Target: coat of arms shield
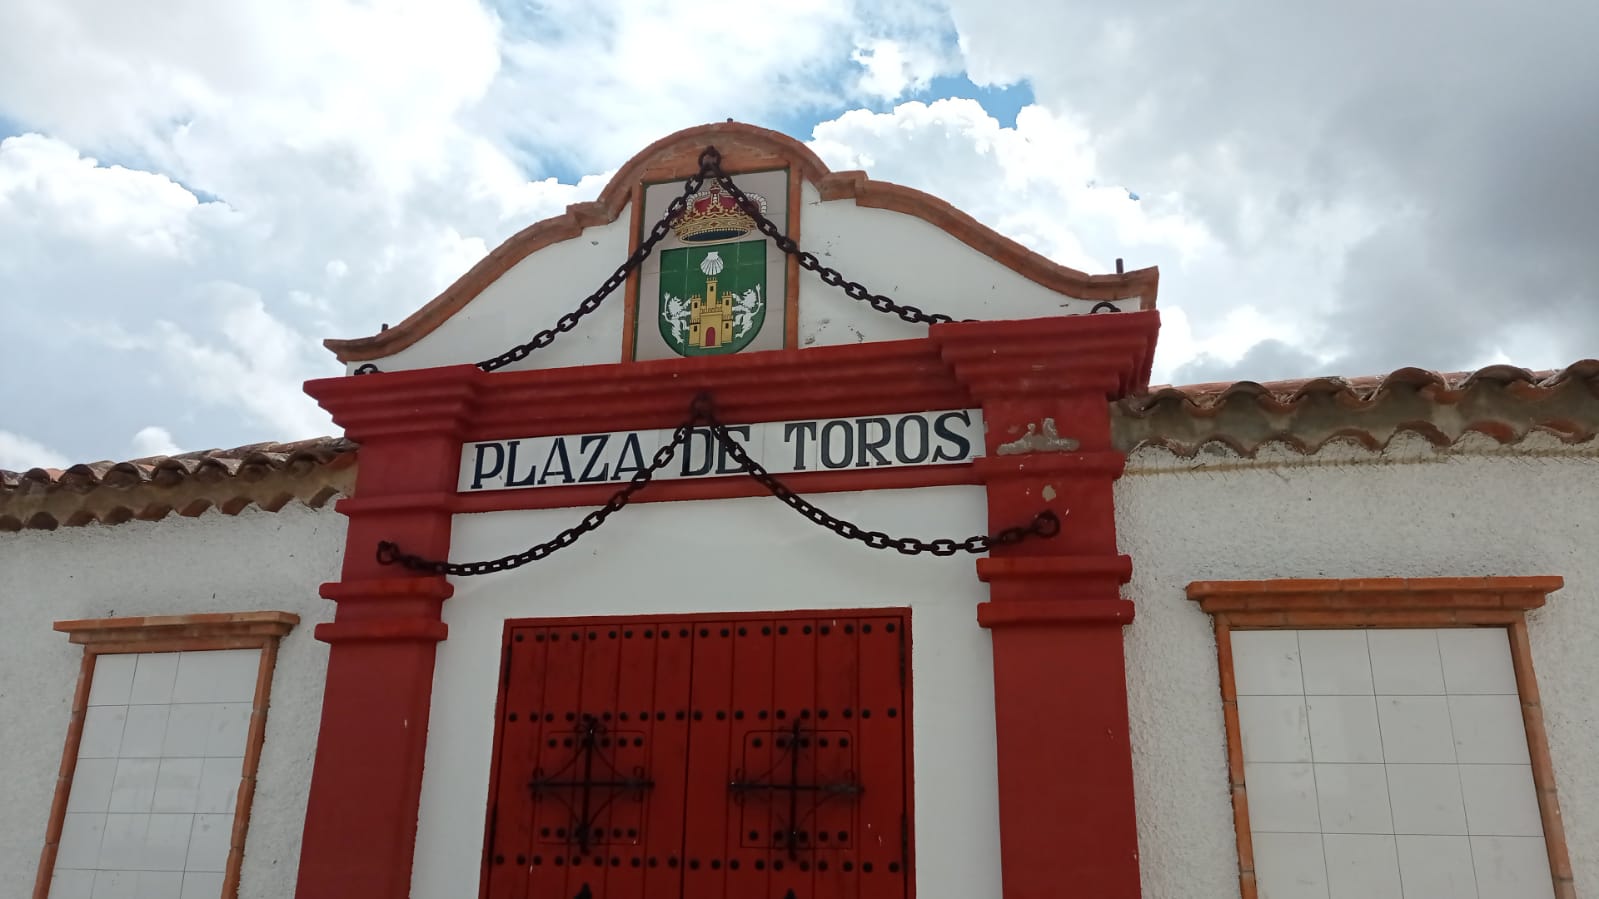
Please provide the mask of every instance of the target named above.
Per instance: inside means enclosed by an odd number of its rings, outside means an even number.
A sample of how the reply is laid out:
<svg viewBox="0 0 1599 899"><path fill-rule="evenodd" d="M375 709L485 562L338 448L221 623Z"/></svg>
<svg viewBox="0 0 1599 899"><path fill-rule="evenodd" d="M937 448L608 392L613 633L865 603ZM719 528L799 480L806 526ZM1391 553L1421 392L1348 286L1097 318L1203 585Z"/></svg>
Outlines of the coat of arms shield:
<svg viewBox="0 0 1599 899"><path fill-rule="evenodd" d="M785 269L783 252L757 230L754 219L718 184L712 181L690 198L687 206L641 271L635 359L733 354L747 349L782 348ZM773 203L773 195L786 201L786 171L736 176L735 184L781 229L786 226L785 203ZM646 223L652 226L674 195L682 190L682 182L652 185L646 191Z"/></svg>

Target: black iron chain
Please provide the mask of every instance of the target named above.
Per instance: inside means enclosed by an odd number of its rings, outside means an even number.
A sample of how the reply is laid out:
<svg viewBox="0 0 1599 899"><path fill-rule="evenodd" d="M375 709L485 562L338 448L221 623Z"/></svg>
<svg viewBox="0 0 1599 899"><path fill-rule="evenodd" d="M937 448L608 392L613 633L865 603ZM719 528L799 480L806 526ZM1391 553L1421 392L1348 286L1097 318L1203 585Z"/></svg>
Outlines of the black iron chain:
<svg viewBox="0 0 1599 899"><path fill-rule="evenodd" d="M610 294L625 283L630 274L647 259L655 247L669 232L673 223L687 207L689 199L698 192L710 170L707 166L706 156L702 155L700 172L686 181L683 192L672 200L662 216L651 229L650 233L600 287L579 303L577 308L561 316L554 326L539 332L528 342L518 345L493 358L476 363L483 371L492 371L524 359L534 351L551 345L560 333L571 330L585 316L595 311ZM714 148L708 148L706 154L715 153ZM719 171L719 163L714 167Z"/></svg>
<svg viewBox="0 0 1599 899"><path fill-rule="evenodd" d="M847 539L856 540L876 549L891 548L902 554L911 555L929 553L938 556L948 556L959 552L980 553L989 551L993 546L1014 544L1031 537L1051 537L1059 532L1061 524L1058 516L1051 510L1041 511L1028 525L1008 527L993 535L976 535L959 542L948 537L928 541L910 537L895 538L881 531L864 530L854 524L831 515L800 496L761 466L715 417L714 412L706 411L709 429L724 452L746 472L782 502L811 521Z"/></svg>
<svg viewBox="0 0 1599 899"><path fill-rule="evenodd" d="M955 321L947 315L926 313L916 307L897 303L885 296L873 293L859 283L845 279L839 272L822 264L814 254L802 250L761 211L759 204L741 190L721 168L721 154L712 145L701 153L699 172L686 181L683 192L673 199L645 239L600 287L579 303L576 309L561 316L555 325L537 333L531 340L477 364L483 371L493 371L526 358L534 351L551 345L558 335L574 328L581 319L594 311L647 259L707 180L713 180L734 199L751 218L760 232L771 239L786 254L795 256L800 266L817 274L824 283L840 288L851 298L867 303L877 311L895 314L908 322L931 324Z"/></svg>
<svg viewBox="0 0 1599 899"><path fill-rule="evenodd" d="M677 449L687 438L696 420L692 414L690 419L676 428L671 441L657 449L650 465L635 472L628 482L601 507L590 512L576 525L561 532L551 539L520 552L489 560L467 563L449 563L400 552L399 547L391 541L380 542L377 549L377 560L381 565L396 564L411 570L443 575L468 576L492 573L513 569L542 559L556 551L573 544L584 534L597 528L612 514L626 505L636 493L649 483L657 472L672 462Z"/></svg>
<svg viewBox="0 0 1599 899"><path fill-rule="evenodd" d="M907 322L926 324L947 323L955 321L950 316L937 313L927 313L916 307L898 303L883 295L875 294L859 283L845 279L838 271L822 264L814 254L800 249L796 242L785 235L761 210L758 204L742 191L720 168L719 156L713 147L707 149L701 158L701 176L713 178L740 206L754 221L758 230L773 241L784 253L795 257L800 267L817 274L824 283L841 289L854 300L865 302L878 312L895 314ZM707 159L711 161L711 168L707 172Z"/></svg>
<svg viewBox="0 0 1599 899"><path fill-rule="evenodd" d="M906 555L927 553L947 557L958 552L983 553L995 546L1015 544L1031 537L1050 538L1060 533L1060 519L1051 509L1038 513L1030 524L1006 528L993 535L979 535L957 541L946 537L927 541L908 537L895 538L881 531L865 530L854 524L827 513L794 492L754 460L716 417L710 397L703 393L694 398L688 419L674 430L671 441L658 449L649 466L634 473L629 482L602 506L588 513L577 525L523 551L494 559L467 563L454 563L403 553L395 542L380 541L375 555L380 565L397 565L415 571L437 575L472 576L510 570L540 560L576 542L584 534L599 528L611 514L621 509L675 457L676 451L699 424L704 423L720 447L748 474L782 502L815 523L847 539L859 541L872 548L891 549Z"/></svg>

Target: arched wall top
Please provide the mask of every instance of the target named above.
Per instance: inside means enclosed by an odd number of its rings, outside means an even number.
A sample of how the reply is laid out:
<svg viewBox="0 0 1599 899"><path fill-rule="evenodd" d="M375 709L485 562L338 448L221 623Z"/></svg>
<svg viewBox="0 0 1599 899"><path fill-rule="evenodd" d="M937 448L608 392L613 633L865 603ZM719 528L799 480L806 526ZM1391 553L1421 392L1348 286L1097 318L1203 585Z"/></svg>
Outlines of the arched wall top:
<svg viewBox="0 0 1599 899"><path fill-rule="evenodd" d="M732 175L788 165L816 188L823 202L852 198L858 206L882 209L919 218L1047 289L1082 299L1103 300L1141 296L1141 308L1154 309L1159 269L1152 267L1119 274L1090 275L1056 263L993 230L945 201L915 188L870 179L862 170L831 172L818 156L800 141L774 130L730 121L686 128L654 142L623 164L595 200L572 204L562 214L535 223L507 239L433 299L396 325L366 338L324 340L324 344L345 364L381 358L409 347L427 336L523 259L548 246L578 237L585 229L613 223L631 201L636 185L685 178L698 172L700 154L709 145L721 153L723 170Z"/></svg>

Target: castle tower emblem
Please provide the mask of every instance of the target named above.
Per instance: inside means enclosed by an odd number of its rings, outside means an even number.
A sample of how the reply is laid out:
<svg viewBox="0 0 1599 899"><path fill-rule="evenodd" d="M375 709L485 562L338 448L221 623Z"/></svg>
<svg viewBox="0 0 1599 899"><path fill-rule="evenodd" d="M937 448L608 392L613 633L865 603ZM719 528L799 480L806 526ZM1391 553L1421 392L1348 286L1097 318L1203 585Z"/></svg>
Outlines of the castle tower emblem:
<svg viewBox="0 0 1599 899"><path fill-rule="evenodd" d="M747 346L760 331L765 319L766 297L767 241L762 237L752 240L743 239L756 230L753 218L739 206L738 202L714 183L691 198L687 207L671 228L682 245L662 251L659 296L659 329L667 344L681 356L735 353ZM767 205L764 197L746 192L764 214Z"/></svg>

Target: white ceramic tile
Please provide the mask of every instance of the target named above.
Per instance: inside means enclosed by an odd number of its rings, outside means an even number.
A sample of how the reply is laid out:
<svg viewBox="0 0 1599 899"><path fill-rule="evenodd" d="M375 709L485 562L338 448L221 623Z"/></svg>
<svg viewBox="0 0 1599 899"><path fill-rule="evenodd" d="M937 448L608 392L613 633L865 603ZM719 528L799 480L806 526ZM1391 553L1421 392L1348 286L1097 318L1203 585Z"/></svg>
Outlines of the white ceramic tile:
<svg viewBox="0 0 1599 899"><path fill-rule="evenodd" d="M136 899L180 899L182 889L183 875L181 871L144 871L139 874Z"/></svg>
<svg viewBox="0 0 1599 899"><path fill-rule="evenodd" d="M1405 899L1477 899L1475 874L1473 869L1470 843L1465 836L1437 836L1401 835L1396 838L1401 876Z"/></svg>
<svg viewBox="0 0 1599 899"><path fill-rule="evenodd" d="M161 752L164 757L203 757L214 711L217 706L212 704L172 705Z"/></svg>
<svg viewBox="0 0 1599 899"><path fill-rule="evenodd" d="M195 814L189 841L185 871L223 872L229 850L233 816L229 814Z"/></svg>
<svg viewBox="0 0 1599 899"><path fill-rule="evenodd" d="M1255 870L1260 899L1329 899L1321 834L1294 834L1262 833L1253 837Z"/></svg>
<svg viewBox="0 0 1599 899"><path fill-rule="evenodd" d="M1315 833L1320 831L1313 772L1310 764L1278 763L1258 763L1245 766L1250 829L1255 832L1286 832Z"/></svg>
<svg viewBox="0 0 1599 899"><path fill-rule="evenodd" d="M1259 630L1254 631L1231 631L1235 690L1238 695L1301 695L1303 690L1296 631Z"/></svg>
<svg viewBox="0 0 1599 899"><path fill-rule="evenodd" d="M205 757L242 757L246 746L251 715L253 706L249 703L231 703L214 706L208 729L204 753Z"/></svg>
<svg viewBox="0 0 1599 899"><path fill-rule="evenodd" d="M1472 836L1470 840L1480 899L1551 899L1554 895L1552 875L1545 842L1542 838L1526 837L1494 837Z"/></svg>
<svg viewBox="0 0 1599 899"><path fill-rule="evenodd" d="M79 758L114 758L118 755L127 713L127 706L93 706L87 709L79 746Z"/></svg>
<svg viewBox="0 0 1599 899"><path fill-rule="evenodd" d="M106 815L102 813L69 813L64 816L63 827L55 864L61 868L87 869L99 867L99 856L105 827Z"/></svg>
<svg viewBox="0 0 1599 899"><path fill-rule="evenodd" d="M819 466L821 470L836 470L848 468L856 461L854 454L856 427L833 421L824 421L820 425L817 438Z"/></svg>
<svg viewBox="0 0 1599 899"><path fill-rule="evenodd" d="M813 471L820 469L818 442L814 434L809 433L807 429L797 423L786 425L781 429L775 430L771 436L774 446L784 443L785 432L787 428L795 428L786 442L788 449L776 460L784 472ZM662 440L670 440L669 435Z"/></svg>
<svg viewBox="0 0 1599 899"><path fill-rule="evenodd" d="M254 649L185 652L180 653L172 701L178 703L202 703L253 702L259 665L259 649Z"/></svg>
<svg viewBox="0 0 1599 899"><path fill-rule="evenodd" d="M1323 833L1343 833L1389 834L1393 831L1384 765L1316 764L1315 769L1318 802Z"/></svg>
<svg viewBox="0 0 1599 899"><path fill-rule="evenodd" d="M130 705L149 704L165 704L171 701L178 661L180 653L174 652L140 654L134 675L129 700Z"/></svg>
<svg viewBox="0 0 1599 899"><path fill-rule="evenodd" d="M1435 630L1427 629L1368 630L1367 639L1372 667L1374 689L1377 694L1398 695L1436 695L1445 693L1445 686Z"/></svg>
<svg viewBox="0 0 1599 899"><path fill-rule="evenodd" d="M144 849L144 840L150 816L146 814L108 814L106 818L105 830L100 853L100 868L136 870L140 865Z"/></svg>
<svg viewBox="0 0 1599 899"><path fill-rule="evenodd" d="M1312 761L1306 704L1303 697L1285 696L1239 696L1238 701L1241 736L1245 760L1249 762L1308 762Z"/></svg>
<svg viewBox="0 0 1599 899"><path fill-rule="evenodd" d="M1306 695L1324 695L1373 694L1373 687L1370 659L1364 632L1357 630L1306 630L1299 632L1300 659Z"/></svg>
<svg viewBox="0 0 1599 899"><path fill-rule="evenodd" d="M747 439L742 433L730 431L735 439L748 451L753 458L760 459L764 458L767 429L757 425L750 427ZM711 474L726 474L736 471L741 471L730 457L718 447L713 456ZM873 427L871 436L876 439L878 428ZM890 430L889 434L891 442L892 434Z"/></svg>
<svg viewBox="0 0 1599 899"><path fill-rule="evenodd" d="M1446 628L1437 630L1437 635L1447 689L1450 694L1517 694L1518 690L1511 656L1507 629L1500 627Z"/></svg>
<svg viewBox="0 0 1599 899"><path fill-rule="evenodd" d="M118 755L122 758L159 758L162 754L163 743L169 715L169 706L163 705L129 706Z"/></svg>
<svg viewBox="0 0 1599 899"><path fill-rule="evenodd" d="M1473 835L1542 837L1543 833L1538 802L1530 765L1460 765L1459 773L1469 831Z"/></svg>
<svg viewBox="0 0 1599 899"><path fill-rule="evenodd" d="M52 872L48 898L53 899L91 899L96 872L92 870L65 869L58 868Z"/></svg>
<svg viewBox="0 0 1599 899"><path fill-rule="evenodd" d="M1416 764L1412 765L1388 765L1387 772L1395 832L1401 834L1436 835L1463 835L1467 834L1465 810L1461 792L1459 766L1447 764Z"/></svg>
<svg viewBox="0 0 1599 899"><path fill-rule="evenodd" d="M1385 761L1389 763L1451 763L1455 761L1454 741L1447 698L1442 696L1377 696L1377 704Z"/></svg>
<svg viewBox="0 0 1599 899"><path fill-rule="evenodd" d="M198 806L204 760L199 758L187 758L179 759L169 758L160 760L160 766L151 810L156 813L192 813L199 810Z"/></svg>
<svg viewBox="0 0 1599 899"><path fill-rule="evenodd" d="M216 899L221 893L224 877L223 873L195 872L184 873L183 882L183 888L180 899Z"/></svg>
<svg viewBox="0 0 1599 899"><path fill-rule="evenodd" d="M147 813L151 811L160 763L160 759L122 759L118 761L107 810L112 813Z"/></svg>
<svg viewBox="0 0 1599 899"><path fill-rule="evenodd" d="M200 780L196 811L202 813L215 813L230 814L234 811L243 771L242 758L209 758L204 760L203 774Z"/></svg>
<svg viewBox="0 0 1599 899"><path fill-rule="evenodd" d="M1383 761L1382 743L1374 696L1314 696L1307 699L1310 731L1314 758L1317 762L1344 763L1379 763Z"/></svg>
<svg viewBox="0 0 1599 899"><path fill-rule="evenodd" d="M67 812L105 812L108 808L118 760L111 758L80 758L75 763L67 806Z"/></svg>
<svg viewBox="0 0 1599 899"><path fill-rule="evenodd" d="M136 899L138 872L133 870L100 870L96 875L94 888L91 895L93 899Z"/></svg>
<svg viewBox="0 0 1599 899"><path fill-rule="evenodd" d="M1448 700L1458 761L1463 764L1531 764L1520 700L1517 695L1451 695Z"/></svg>
<svg viewBox="0 0 1599 899"><path fill-rule="evenodd" d="M197 816L185 814L152 814L146 831L143 861L138 867L147 870L183 870L189 847L193 821Z"/></svg>
<svg viewBox="0 0 1599 899"><path fill-rule="evenodd" d="M104 654L96 657L88 702L89 706L116 705L127 705L132 684L137 657L132 654Z"/></svg>
<svg viewBox="0 0 1599 899"><path fill-rule="evenodd" d="M1394 837L1390 835L1342 834L1325 834L1323 840L1330 899L1403 899Z"/></svg>

